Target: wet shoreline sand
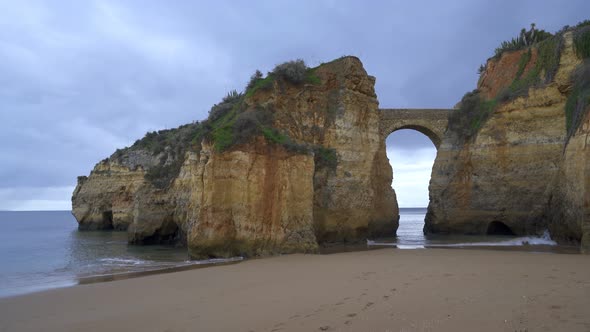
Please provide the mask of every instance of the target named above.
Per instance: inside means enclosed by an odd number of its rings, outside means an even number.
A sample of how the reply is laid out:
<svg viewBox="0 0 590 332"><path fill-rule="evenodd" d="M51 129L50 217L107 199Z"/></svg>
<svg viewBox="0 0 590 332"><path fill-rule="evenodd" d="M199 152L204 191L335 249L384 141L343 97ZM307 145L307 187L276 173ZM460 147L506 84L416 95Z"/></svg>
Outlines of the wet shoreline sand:
<svg viewBox="0 0 590 332"><path fill-rule="evenodd" d="M590 317L587 313L590 302L590 256L534 252L461 249L400 250L384 249L323 255L290 255L245 261L241 263L107 282L87 284L9 298L0 299L0 331L69 331L74 330L97 331L107 330L180 331L456 331L470 330L487 331L557 330L584 331L590 330Z"/></svg>

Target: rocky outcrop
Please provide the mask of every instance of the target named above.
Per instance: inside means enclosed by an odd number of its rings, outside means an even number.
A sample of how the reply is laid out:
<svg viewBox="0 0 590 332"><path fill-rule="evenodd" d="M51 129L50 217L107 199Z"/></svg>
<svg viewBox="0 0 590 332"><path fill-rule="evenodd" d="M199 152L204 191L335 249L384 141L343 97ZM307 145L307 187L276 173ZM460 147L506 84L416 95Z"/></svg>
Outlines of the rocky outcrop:
<svg viewBox="0 0 590 332"><path fill-rule="evenodd" d="M590 116L586 115L581 126L565 147L559 169L545 214L550 232L558 241L569 243L581 243L583 251L590 251Z"/></svg>
<svg viewBox="0 0 590 332"><path fill-rule="evenodd" d="M459 130L453 130L451 122L440 147L433 167L430 188L430 202L425 223L425 233L440 233L480 234L506 232L520 235L541 233L548 228L554 238L564 241L588 241L588 200L589 168L587 145L588 122L584 123L569 141L566 128L566 104L572 89L572 72L583 62L575 52L571 30L551 41L559 51L554 69L547 66L553 59L547 48L548 43L521 51L507 52L500 57L489 60L478 84L477 95L492 111L467 124L478 130L469 138ZM540 83L521 89L527 80L538 79ZM460 105L457 115L468 106Z"/></svg>
<svg viewBox="0 0 590 332"><path fill-rule="evenodd" d="M221 154L214 153L209 145L205 145L198 160L190 166L192 195L188 210L194 213L186 219L187 239L191 256L196 257L243 255L264 255L278 253L303 252L315 252L318 246L313 227L313 187L314 159L312 155L290 153L280 146L267 144L264 140L259 140L236 150Z"/></svg>
<svg viewBox="0 0 590 332"><path fill-rule="evenodd" d="M188 125L173 131L150 133L131 147L117 152L97 165L88 177L80 177L72 199L73 211L81 229L127 229L130 243L140 244L170 242L187 244L192 257L215 257L237 255L260 255L295 252L314 252L322 243L358 241L374 236L392 236L397 228L398 211L394 193L391 187L392 171L386 156L384 141L380 140L378 103L374 91L375 79L367 74L357 58L345 57L306 71L311 82L295 84L270 76L249 87L244 97L234 96L237 102L215 105L209 120L201 124ZM245 138L228 143L231 130ZM254 132L251 136L244 136L243 132Z"/></svg>
<svg viewBox="0 0 590 332"><path fill-rule="evenodd" d="M392 170L386 155L385 144L380 135L378 102L374 90L375 78L367 75L358 58L348 57L321 66L314 72L324 84L307 86L303 91L297 91L295 87L287 87L284 93L276 93L278 88L272 92L262 93L250 102L256 103L258 98L269 101L273 108L286 110L277 117L275 126L287 132L292 139L310 144L318 144L328 149L333 149L337 155L337 162L334 168L319 167L314 174L314 228L319 242L350 242L369 237L388 236L394 235L398 225L398 209L395 194L391 188Z"/></svg>

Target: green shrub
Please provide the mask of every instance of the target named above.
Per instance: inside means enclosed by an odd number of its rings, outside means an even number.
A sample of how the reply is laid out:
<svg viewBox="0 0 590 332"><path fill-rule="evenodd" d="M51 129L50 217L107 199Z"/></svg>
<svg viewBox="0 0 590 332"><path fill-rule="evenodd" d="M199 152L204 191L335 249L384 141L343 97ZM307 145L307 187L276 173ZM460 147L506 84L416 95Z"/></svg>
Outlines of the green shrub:
<svg viewBox="0 0 590 332"><path fill-rule="evenodd" d="M214 122L225 115L233 109L234 109L237 104L241 103L243 95L242 93L238 93L236 90L232 90L224 97L220 103L213 106L209 112L208 121Z"/></svg>
<svg viewBox="0 0 590 332"><path fill-rule="evenodd" d="M289 137L280 133L277 129L268 127L264 127L263 129L262 127L262 132L266 140L269 142L281 145L286 143L289 141Z"/></svg>
<svg viewBox="0 0 590 332"><path fill-rule="evenodd" d="M246 97L250 97L254 95L255 92L259 90L268 90L272 89L274 83L275 77L272 73L269 73L266 78L257 78L248 85L248 88L245 93Z"/></svg>
<svg viewBox="0 0 590 332"><path fill-rule="evenodd" d="M273 115L269 110L262 108L258 108L255 110L244 112L238 115L233 125L233 135L235 143L244 143L250 140L251 138L261 134L263 128L272 125Z"/></svg>
<svg viewBox="0 0 590 332"><path fill-rule="evenodd" d="M335 171L338 163L338 158L336 150L331 148L326 148L322 146L319 146L314 149L314 159L316 166L320 168L326 168L330 170Z"/></svg>
<svg viewBox="0 0 590 332"><path fill-rule="evenodd" d="M577 56L583 59L590 57L590 22L589 25L585 25L578 29L574 33L574 44Z"/></svg>
<svg viewBox="0 0 590 332"><path fill-rule="evenodd" d="M533 22L529 31L523 28L519 36L508 41L503 41L499 47L495 49L495 53L494 57L500 57L504 52L520 50L535 44L551 37L553 35L545 31L536 29Z"/></svg>
<svg viewBox="0 0 590 332"><path fill-rule="evenodd" d="M478 74L480 75L484 73L486 69L486 66L483 64L482 63L478 69Z"/></svg>
<svg viewBox="0 0 590 332"><path fill-rule="evenodd" d="M169 164L163 164L154 166L148 169L145 174L144 178L154 185L156 188L163 189L169 186L172 182L178 175L185 158L181 159L178 159Z"/></svg>
<svg viewBox="0 0 590 332"><path fill-rule="evenodd" d="M460 142L465 142L475 136L479 130L494 111L497 105L496 99L488 100L484 100L480 95L478 90L473 91L468 93L462 98L459 109L454 110L449 117L448 129L455 134Z"/></svg>
<svg viewBox="0 0 590 332"><path fill-rule="evenodd" d="M253 88L258 81L263 79L263 75L261 71L257 70L256 70L254 74L250 77L250 80L246 87L246 90L244 91L248 91Z"/></svg>
<svg viewBox="0 0 590 332"><path fill-rule="evenodd" d="M317 85L321 84L321 79L316 75L315 70L315 69L311 68L313 69L308 69L306 73L306 77L305 81L308 83L315 85Z"/></svg>
<svg viewBox="0 0 590 332"><path fill-rule="evenodd" d="M212 135L215 149L220 152L225 150L234 144L233 128L231 124L227 124L214 130Z"/></svg>
<svg viewBox="0 0 590 332"><path fill-rule="evenodd" d="M298 60L289 61L278 65L273 69L272 73L276 75L279 78L284 79L284 80L295 84L302 83L306 80L307 74L308 69L305 63L302 59L296 59Z"/></svg>

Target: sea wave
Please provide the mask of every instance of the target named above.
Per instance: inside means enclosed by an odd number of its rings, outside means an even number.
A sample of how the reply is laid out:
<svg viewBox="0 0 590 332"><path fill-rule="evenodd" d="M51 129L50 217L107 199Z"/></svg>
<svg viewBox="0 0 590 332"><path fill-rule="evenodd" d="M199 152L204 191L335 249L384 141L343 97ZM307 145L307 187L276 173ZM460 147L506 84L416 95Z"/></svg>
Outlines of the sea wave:
<svg viewBox="0 0 590 332"><path fill-rule="evenodd" d="M441 245L439 246L456 247L481 246L526 246L528 245L533 246L537 246L541 245L546 246L554 246L558 244L554 241L549 238L551 237L522 237L518 238L512 239L511 240L492 242L483 242L465 243L449 244Z"/></svg>
<svg viewBox="0 0 590 332"><path fill-rule="evenodd" d="M219 258L203 260L194 260L176 261L178 262L170 261L158 261L137 259L129 258L112 257L108 258L103 258L98 261L105 265L128 266L156 265L173 265L177 266L188 265L194 265L215 264L233 262L239 261L243 260L243 257Z"/></svg>
<svg viewBox="0 0 590 332"><path fill-rule="evenodd" d="M425 241L423 244L417 243L408 244L404 243L388 242L380 242L371 240L367 240L367 246L389 246L396 247L399 249L423 249L427 247L495 247L526 246L555 246L558 244L550 238L548 231L545 231L541 237L532 236L513 238L506 240L471 242L449 243L438 243Z"/></svg>
<svg viewBox="0 0 590 332"><path fill-rule="evenodd" d="M105 258L99 259L100 262L105 264L108 265L145 265L151 263L151 261L148 261L139 259L119 258L116 257L112 258Z"/></svg>

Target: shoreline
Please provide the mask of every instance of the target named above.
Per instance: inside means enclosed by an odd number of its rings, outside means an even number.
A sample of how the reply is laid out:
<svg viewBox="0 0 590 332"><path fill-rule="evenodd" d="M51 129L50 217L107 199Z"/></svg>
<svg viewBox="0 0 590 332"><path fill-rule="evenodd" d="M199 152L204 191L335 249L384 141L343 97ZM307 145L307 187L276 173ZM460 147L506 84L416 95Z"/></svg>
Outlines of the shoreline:
<svg viewBox="0 0 590 332"><path fill-rule="evenodd" d="M287 331L314 330L422 330L449 331L477 329L483 331L536 329L583 331L590 329L590 319L586 311L590 289L590 283L585 278L590 272L590 257L585 255L518 251L469 249L457 250L434 249L422 250L392 250L388 248L326 255L309 255L297 254L246 260L238 264L228 264L105 282L90 283L0 299L0 330L32 331L37 330L161 330L182 331L203 330Z"/></svg>
<svg viewBox="0 0 590 332"><path fill-rule="evenodd" d="M91 284L108 282L139 278L148 276L164 274L229 265L237 264L253 260L274 258L288 255L265 256L248 258L236 257L222 259L218 262L207 262L195 260L194 263L185 264L169 267L156 268L149 270L118 272L85 276L76 276L49 287L32 286L30 291L8 295L0 296L0 300L4 299L30 295L30 294ZM306 255L333 255L345 253L366 252L381 250L401 250L405 251L424 250L474 250L508 252L545 253L561 255L563 254L572 255L581 254L577 246L556 245L552 246L540 245L498 246L473 245L467 246L443 245L427 245L417 248L411 246L395 244L382 244L366 245L358 244L342 244L332 245L321 248L319 253Z"/></svg>

